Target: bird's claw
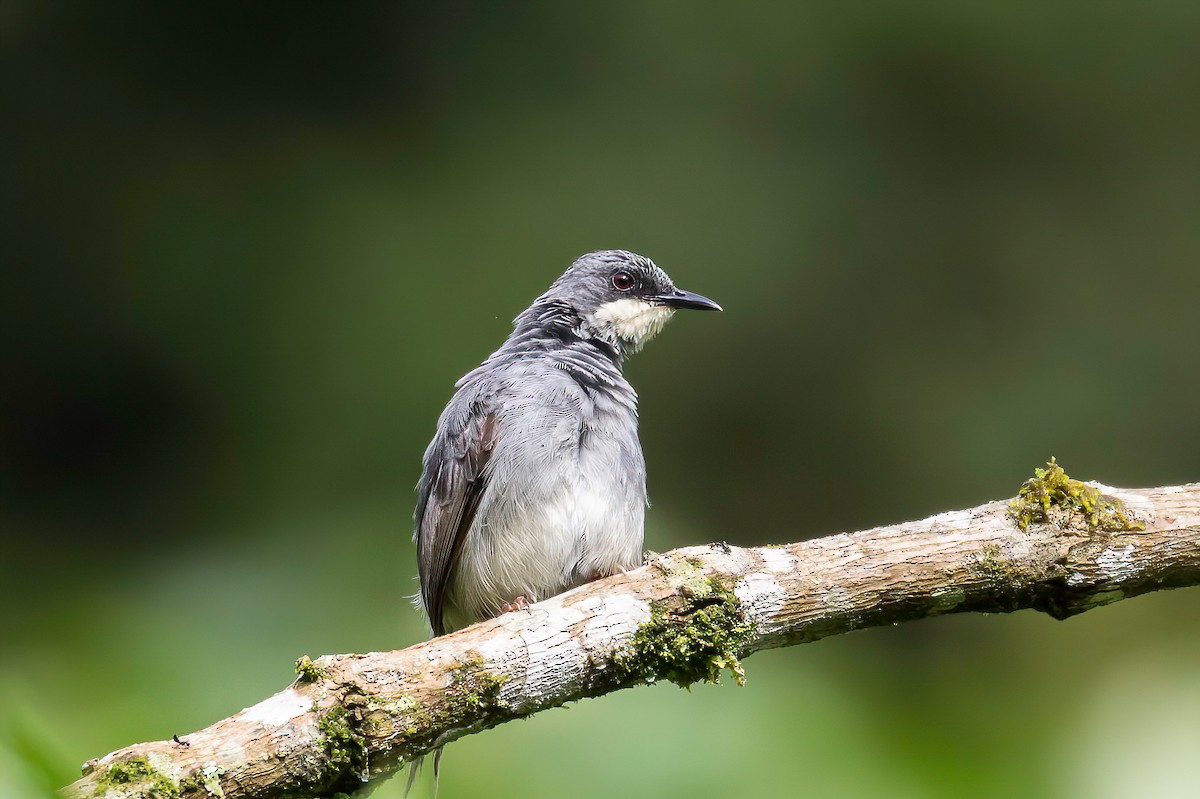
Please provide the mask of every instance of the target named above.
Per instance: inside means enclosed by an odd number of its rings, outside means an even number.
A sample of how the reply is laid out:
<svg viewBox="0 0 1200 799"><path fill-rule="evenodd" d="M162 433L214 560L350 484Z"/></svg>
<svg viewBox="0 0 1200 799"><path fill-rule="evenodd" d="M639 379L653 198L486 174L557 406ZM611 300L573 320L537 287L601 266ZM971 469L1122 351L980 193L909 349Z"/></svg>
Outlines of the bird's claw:
<svg viewBox="0 0 1200 799"><path fill-rule="evenodd" d="M506 613L519 610L528 610L531 604L530 599L523 595L520 595L510 602L502 604L499 612Z"/></svg>

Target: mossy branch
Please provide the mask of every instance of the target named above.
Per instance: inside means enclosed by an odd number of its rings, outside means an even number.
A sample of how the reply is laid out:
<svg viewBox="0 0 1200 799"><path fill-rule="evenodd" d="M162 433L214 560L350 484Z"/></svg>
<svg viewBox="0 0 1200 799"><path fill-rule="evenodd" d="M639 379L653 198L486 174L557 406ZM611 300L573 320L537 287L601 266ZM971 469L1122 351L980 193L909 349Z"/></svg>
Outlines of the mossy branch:
<svg viewBox="0 0 1200 799"><path fill-rule="evenodd" d="M720 544L682 549L655 556L645 566L434 640L392 652L301 658L293 685L252 707L181 739L133 745L85 764L85 776L62 791L67 799L222 799L335 796L384 778L408 761L456 739L555 706L661 678L685 685L718 679L723 670L743 680L742 659L758 650L807 642L857 629L954 612L1040 610L1060 619L1144 592L1200 584L1200 484L1126 491L1069 479L1053 461L1023 486L1017 498L908 523L780 546L745 549Z"/></svg>

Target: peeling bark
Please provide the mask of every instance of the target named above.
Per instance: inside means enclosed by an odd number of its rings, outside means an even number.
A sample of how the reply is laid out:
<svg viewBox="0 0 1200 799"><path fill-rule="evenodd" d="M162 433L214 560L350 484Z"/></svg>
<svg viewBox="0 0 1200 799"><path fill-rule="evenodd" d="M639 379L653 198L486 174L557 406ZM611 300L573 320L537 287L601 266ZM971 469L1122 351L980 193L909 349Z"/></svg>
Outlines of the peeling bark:
<svg viewBox="0 0 1200 799"><path fill-rule="evenodd" d="M1020 530L1004 501L940 514L924 520L781 546L741 548L718 544L685 548L654 556L644 567L583 586L535 605L399 651L327 656L298 663L299 678L285 690L212 726L175 740L136 744L84 764L85 776L62 791L66 798L151 799L331 796L386 777L411 759L468 734L571 701L658 679L684 683L716 679L724 669L741 679L740 659L759 650L803 643L852 630L955 612L1009 612L1030 607L1060 619L1149 591L1200 584L1200 484L1129 491L1091 484L1104 498L1121 502L1122 529L1089 528L1088 515L1066 503L1048 505L1044 520Z"/></svg>

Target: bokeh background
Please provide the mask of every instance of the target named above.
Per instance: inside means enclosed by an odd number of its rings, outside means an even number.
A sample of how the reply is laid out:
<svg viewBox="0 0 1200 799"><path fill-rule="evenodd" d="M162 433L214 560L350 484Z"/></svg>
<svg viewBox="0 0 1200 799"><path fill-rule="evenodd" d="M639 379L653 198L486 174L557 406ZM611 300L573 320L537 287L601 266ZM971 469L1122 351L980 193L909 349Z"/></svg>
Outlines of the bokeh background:
<svg viewBox="0 0 1200 799"><path fill-rule="evenodd" d="M787 541L904 520L1011 495L1036 464L1055 454L1073 475L1133 487L1200 480L1197 300L1200 295L1200 5L1192 3L836 2L709 4L608 0L602 3L181 4L7 0L0 7L5 113L0 441L0 796L33 799L74 778L84 758L205 726L285 686L297 655L396 648L421 640L409 522L421 453L454 380L500 343L512 318L582 251L620 246L650 255L684 286L720 300L724 315L681 316L627 368L639 391L652 497L647 546L657 550L720 539L744 545ZM1200 590L1142 597L1062 623L1034 614L952 617L850 635L751 658L747 687L639 688L473 736L447 751L442 796L606 796L1193 797L1200 780ZM400 797L402 778L378 790L380 799Z"/></svg>

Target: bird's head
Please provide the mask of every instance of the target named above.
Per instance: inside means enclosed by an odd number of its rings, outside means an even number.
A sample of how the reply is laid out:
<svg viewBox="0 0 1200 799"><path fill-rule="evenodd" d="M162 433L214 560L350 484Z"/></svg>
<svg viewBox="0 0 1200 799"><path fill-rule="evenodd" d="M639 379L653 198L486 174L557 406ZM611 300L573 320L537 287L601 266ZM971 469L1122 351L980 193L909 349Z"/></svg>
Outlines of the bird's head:
<svg viewBox="0 0 1200 799"><path fill-rule="evenodd" d="M717 303L698 294L676 288L669 276L648 258L621 249L588 253L575 261L541 298L570 304L582 321L586 333L608 342L626 352L638 350L659 332L677 309L722 310Z"/></svg>

